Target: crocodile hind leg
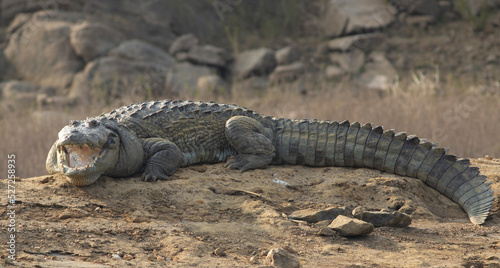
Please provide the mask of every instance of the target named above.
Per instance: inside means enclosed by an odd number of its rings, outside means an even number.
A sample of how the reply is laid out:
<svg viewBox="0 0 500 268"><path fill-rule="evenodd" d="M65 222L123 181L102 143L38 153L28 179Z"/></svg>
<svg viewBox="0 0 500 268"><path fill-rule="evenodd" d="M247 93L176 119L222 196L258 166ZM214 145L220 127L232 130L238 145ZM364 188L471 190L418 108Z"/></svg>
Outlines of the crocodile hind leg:
<svg viewBox="0 0 500 268"><path fill-rule="evenodd" d="M243 116L233 116L226 123L226 127L225 136L229 143L233 146L237 153L237 155L230 157L226 163L226 167L238 169L242 172L247 170L254 169L263 168L270 164L275 154L275 150L272 144L272 130L264 127L261 123L249 117Z"/></svg>

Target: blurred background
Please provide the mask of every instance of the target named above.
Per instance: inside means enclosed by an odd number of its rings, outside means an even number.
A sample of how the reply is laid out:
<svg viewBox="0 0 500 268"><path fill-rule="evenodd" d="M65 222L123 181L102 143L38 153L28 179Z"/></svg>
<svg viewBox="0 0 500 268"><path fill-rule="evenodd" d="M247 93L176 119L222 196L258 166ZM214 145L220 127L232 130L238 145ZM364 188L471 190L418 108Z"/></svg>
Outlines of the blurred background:
<svg viewBox="0 0 500 268"><path fill-rule="evenodd" d="M187 0L183 1L157 0L134 1L130 0L0 0L0 158L0 174L6 174L7 154L16 153L17 175L23 177L44 175L46 156L60 129L72 119L84 119L130 103L156 99L186 99L234 103L267 115L279 117L368 122L437 142L461 157L500 157L500 1L496 0L259 0Z"/></svg>

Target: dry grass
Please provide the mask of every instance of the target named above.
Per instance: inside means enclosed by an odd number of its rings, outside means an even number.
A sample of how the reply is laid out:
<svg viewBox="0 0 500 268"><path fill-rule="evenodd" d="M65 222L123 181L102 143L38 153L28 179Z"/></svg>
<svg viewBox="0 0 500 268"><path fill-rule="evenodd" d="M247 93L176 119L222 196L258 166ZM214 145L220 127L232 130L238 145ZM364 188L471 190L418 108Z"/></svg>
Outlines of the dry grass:
<svg viewBox="0 0 500 268"><path fill-rule="evenodd" d="M328 82L303 82L301 86L273 87L265 91L239 90L232 94L217 96L205 96L200 100L213 100L221 102L235 103L265 114L279 117L339 120L349 119L351 121L368 122L427 138L432 141L439 142L441 146L451 148L451 153L464 157L482 157L487 154L493 157L500 157L500 146L497 133L500 133L500 122L498 112L500 100L498 85L482 85L473 87L459 86L455 83L439 81L439 76L430 78L416 73L413 77L394 86L392 93L383 93L371 91L351 90L353 85L341 84L333 85ZM37 176L45 174L45 159L52 143L56 140L58 131L71 119L83 119L125 104L141 100L141 96L127 96L109 106L95 104L87 107L48 109L35 108L19 110L11 109L3 109L0 121L0 137L2 148L0 174L5 174L7 154L16 153L17 175L23 177ZM180 96L180 98L189 99L193 96ZM302 88L308 89L304 95Z"/></svg>

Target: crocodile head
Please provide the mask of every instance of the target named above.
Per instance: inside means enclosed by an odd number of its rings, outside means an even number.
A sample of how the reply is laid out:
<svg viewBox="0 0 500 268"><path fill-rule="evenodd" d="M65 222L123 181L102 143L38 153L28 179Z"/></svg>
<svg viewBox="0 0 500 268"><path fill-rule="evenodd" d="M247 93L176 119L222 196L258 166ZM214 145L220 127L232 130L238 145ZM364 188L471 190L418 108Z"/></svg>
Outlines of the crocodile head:
<svg viewBox="0 0 500 268"><path fill-rule="evenodd" d="M58 133L58 139L54 144L48 156L46 164L47 171L51 174L62 173L73 184L77 186L84 186L89 185L96 181L100 176L115 168L119 160L120 148L120 135L116 125L110 122L102 122L95 119L90 119L83 121L72 121Z"/></svg>

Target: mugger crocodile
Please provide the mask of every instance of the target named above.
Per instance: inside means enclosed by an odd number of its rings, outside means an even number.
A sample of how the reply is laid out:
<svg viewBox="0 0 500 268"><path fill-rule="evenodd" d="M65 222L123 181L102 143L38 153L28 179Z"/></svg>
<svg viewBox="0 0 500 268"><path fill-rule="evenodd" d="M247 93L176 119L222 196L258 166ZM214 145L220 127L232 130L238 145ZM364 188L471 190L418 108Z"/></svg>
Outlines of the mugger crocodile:
<svg viewBox="0 0 500 268"><path fill-rule="evenodd" d="M317 167L335 166L371 168L404 176L417 178L459 204L467 213L473 224L484 224L494 200L493 192L484 175L480 175L477 167L471 167L469 159L460 159L431 143L412 135L408 136L404 133L397 133L367 124L331 121L305 120L295 120L265 116L235 105L175 100L165 100L131 104L83 121L72 121L59 132L58 139L51 148L46 163L47 170L50 174L63 173L72 184L79 186L90 185L103 175L114 177L126 177L142 172L144 181L167 180L178 168L200 163L226 162L227 167L243 171L281 164L302 165Z"/></svg>

